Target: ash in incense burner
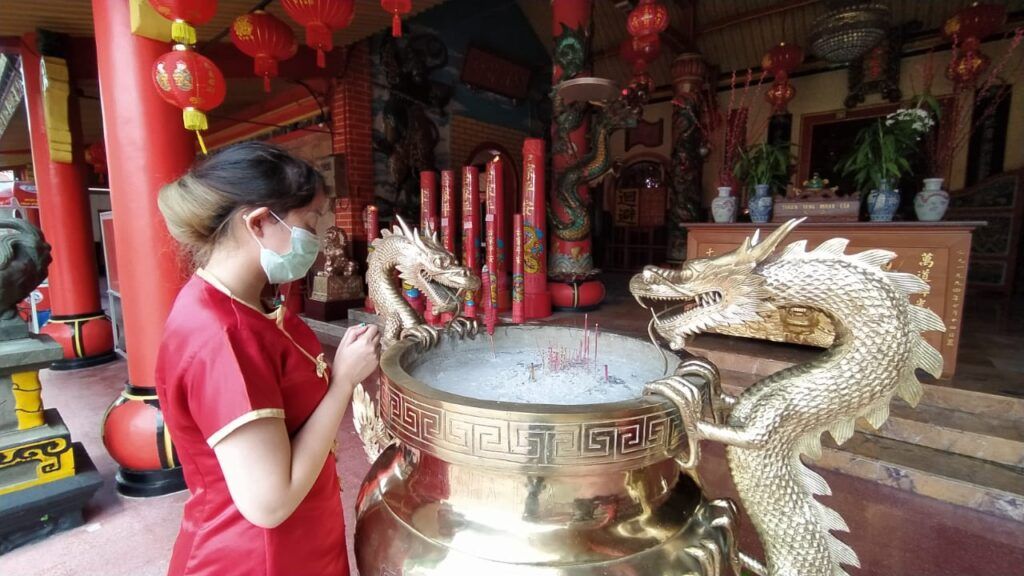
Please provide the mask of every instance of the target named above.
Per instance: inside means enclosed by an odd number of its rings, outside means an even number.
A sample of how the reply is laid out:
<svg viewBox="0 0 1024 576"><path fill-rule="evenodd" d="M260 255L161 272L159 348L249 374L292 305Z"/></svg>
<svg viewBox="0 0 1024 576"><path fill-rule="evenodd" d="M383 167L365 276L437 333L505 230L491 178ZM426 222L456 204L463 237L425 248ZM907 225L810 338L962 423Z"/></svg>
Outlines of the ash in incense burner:
<svg viewBox="0 0 1024 576"><path fill-rule="evenodd" d="M493 349L487 338L480 337L474 340L443 339L438 346L412 358L406 366L410 376L439 391L486 401L560 405L604 404L639 399L645 383L664 376L678 365L678 358L664 356L648 342L592 329L538 326L506 326L495 329Z"/></svg>

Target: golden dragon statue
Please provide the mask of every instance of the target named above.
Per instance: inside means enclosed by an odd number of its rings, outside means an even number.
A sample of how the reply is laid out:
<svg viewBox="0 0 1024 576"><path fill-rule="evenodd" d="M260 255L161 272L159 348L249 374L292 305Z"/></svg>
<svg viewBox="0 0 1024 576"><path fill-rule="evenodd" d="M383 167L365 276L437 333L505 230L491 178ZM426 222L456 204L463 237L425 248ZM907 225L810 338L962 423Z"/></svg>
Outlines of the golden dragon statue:
<svg viewBox="0 0 1024 576"><path fill-rule="evenodd" d="M426 296L427 302L437 316L448 313L453 316L445 328L462 337L475 337L479 328L478 321L461 316L465 292L479 290L481 281L471 270L460 265L457 258L439 242L436 231L410 229L399 216L398 221L392 230L382 229L381 237L374 240L368 257L367 278L369 292L379 316L383 321L381 344L385 349L400 339L412 339L429 348L438 342L441 330L425 323L421 315L404 299L399 286L399 280L408 283ZM392 440L384 428L375 404L360 383L353 392L353 414L354 426L362 441L371 463Z"/></svg>
<svg viewBox="0 0 1024 576"><path fill-rule="evenodd" d="M760 242L756 233L735 251L717 258L688 260L679 270L649 266L631 279L630 290L641 305L651 310L653 327L675 350L684 347L687 338L707 329L759 320L759 314L778 307L799 306L814 308L829 316L835 327L835 344L814 361L771 374L735 397L716 389L706 394L682 377L672 376L648 384L645 393L666 395L677 406L690 439L690 455L680 460L692 468L699 462L699 440L725 443L729 467L743 505L756 527L766 551L766 564L743 555L744 566L763 576L838 576L846 574L842 565L860 566L856 552L829 532L849 530L842 517L813 498L831 493L824 478L802 465L801 454L817 459L821 452L821 435L827 430L840 445L854 434L856 418L863 417L876 429L888 419L890 401L898 395L914 406L924 391L914 372L918 368L938 377L943 357L921 337L920 332L945 330L940 318L927 309L910 304L908 295L928 291L926 283L914 275L883 270L896 254L879 248L846 255L847 240L836 237L807 252L806 241L796 241L777 252L778 246L801 220L790 220Z"/></svg>

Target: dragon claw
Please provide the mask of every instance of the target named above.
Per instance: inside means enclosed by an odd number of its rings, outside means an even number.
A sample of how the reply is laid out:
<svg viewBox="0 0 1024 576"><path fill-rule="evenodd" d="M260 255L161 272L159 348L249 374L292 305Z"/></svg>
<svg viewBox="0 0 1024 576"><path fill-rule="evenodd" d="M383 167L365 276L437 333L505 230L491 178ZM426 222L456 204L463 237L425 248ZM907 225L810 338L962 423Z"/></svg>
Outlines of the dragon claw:
<svg viewBox="0 0 1024 576"><path fill-rule="evenodd" d="M439 330L427 324L421 324L405 329L402 333L401 338L411 340L417 343L422 349L430 349L438 343L439 339Z"/></svg>
<svg viewBox="0 0 1024 576"><path fill-rule="evenodd" d="M448 324L448 328L452 330L462 339L466 337L475 338L479 330L479 324L477 320L459 316L452 319Z"/></svg>

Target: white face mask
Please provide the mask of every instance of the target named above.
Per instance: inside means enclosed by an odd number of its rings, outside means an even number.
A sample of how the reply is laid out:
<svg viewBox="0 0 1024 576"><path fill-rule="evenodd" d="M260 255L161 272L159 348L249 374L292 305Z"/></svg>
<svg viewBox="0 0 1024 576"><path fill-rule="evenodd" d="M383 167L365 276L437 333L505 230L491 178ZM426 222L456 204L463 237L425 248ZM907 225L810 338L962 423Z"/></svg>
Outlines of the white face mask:
<svg viewBox="0 0 1024 576"><path fill-rule="evenodd" d="M289 225L275 213L270 213L291 231L291 250L283 255L264 247L258 238L254 237L260 248L260 263L268 279L271 284L281 284L291 282L303 277L308 273L315 261L320 250L320 239L315 235L302 228Z"/></svg>

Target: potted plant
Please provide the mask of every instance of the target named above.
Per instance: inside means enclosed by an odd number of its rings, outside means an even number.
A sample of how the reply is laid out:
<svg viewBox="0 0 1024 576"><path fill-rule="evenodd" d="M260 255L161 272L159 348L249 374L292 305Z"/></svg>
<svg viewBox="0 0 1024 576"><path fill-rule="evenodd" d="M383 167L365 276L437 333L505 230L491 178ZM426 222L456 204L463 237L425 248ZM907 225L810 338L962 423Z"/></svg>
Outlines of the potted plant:
<svg viewBox="0 0 1024 576"><path fill-rule="evenodd" d="M748 203L751 220L759 223L770 221L773 203L773 190L785 185L789 177L790 161L788 146L761 143L741 150L733 170L734 176L748 187L753 187L754 193Z"/></svg>
<svg viewBox="0 0 1024 576"><path fill-rule="evenodd" d="M867 198L870 221L891 221L900 203L900 195L893 185L901 177L912 172L908 158L920 151L919 139L934 126L934 121L928 112L919 108L906 108L897 111L861 130L855 139L853 150L835 167L844 175L852 175L860 192L871 190Z"/></svg>

